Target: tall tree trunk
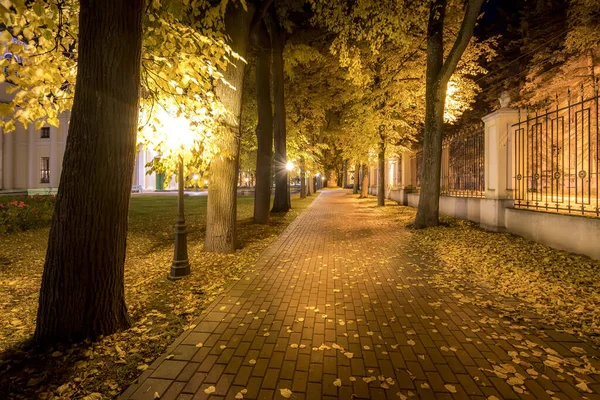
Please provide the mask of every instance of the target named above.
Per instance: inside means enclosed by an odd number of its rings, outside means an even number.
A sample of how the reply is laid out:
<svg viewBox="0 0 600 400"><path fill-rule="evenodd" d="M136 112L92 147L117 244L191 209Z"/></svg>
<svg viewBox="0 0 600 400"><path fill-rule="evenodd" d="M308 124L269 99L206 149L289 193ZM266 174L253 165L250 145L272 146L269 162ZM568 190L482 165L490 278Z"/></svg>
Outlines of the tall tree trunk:
<svg viewBox="0 0 600 400"><path fill-rule="evenodd" d="M311 196L312 194L311 184L312 178L308 177L306 177L306 184L307 192L307 196Z"/></svg>
<svg viewBox="0 0 600 400"><path fill-rule="evenodd" d="M143 0L81 0L80 7L78 66L75 95L63 161L63 168L49 237L40 293L35 335L36 343L80 340L112 333L130 326L124 298L124 265L126 249L128 211L134 165L139 103Z"/></svg>
<svg viewBox="0 0 600 400"><path fill-rule="evenodd" d="M378 171L377 194L377 206L385 206L385 144L384 138L382 137L379 144L378 161Z"/></svg>
<svg viewBox="0 0 600 400"><path fill-rule="evenodd" d="M439 204L441 165L443 133L444 113L447 85L473 34L474 28L483 0L469 0L463 21L454 44L445 61L443 57L444 52L443 43L444 22L447 0L435 0L430 3L430 12L428 24L427 41L426 99L425 128L423 146L423 164L420 188L419 202L415 225L416 229L439 225Z"/></svg>
<svg viewBox="0 0 600 400"><path fill-rule="evenodd" d="M284 65L283 55L285 36L285 32L280 25L275 12L275 8L271 6L271 19L272 23L271 27L273 48L273 78L274 100L274 136L275 156L274 160L275 176L275 192L272 212L287 212L290 207L288 199L288 172L286 168L287 157L286 152L286 116L284 90L284 73L283 69Z"/></svg>
<svg viewBox="0 0 600 400"><path fill-rule="evenodd" d="M362 172L361 191L360 198L364 198L368 197L369 181L369 173L367 164L363 164L362 167Z"/></svg>
<svg viewBox="0 0 600 400"><path fill-rule="evenodd" d="M223 127L217 142L220 152L211 162L210 175L210 184L208 190L206 233L204 247L205 251L223 253L230 253L235 252L237 207L237 196L236 185L239 159L240 135L240 118L242 102L242 90L245 71L245 63L240 60L232 60L236 66L229 66L224 73L224 79L238 89L234 90L225 85L217 84L216 95L231 114L223 123ZM229 44L233 50L242 57L246 59L249 42L249 32L253 9L248 5L248 11L244 10L240 4L229 2L225 18L225 35L230 38Z"/></svg>
<svg viewBox="0 0 600 400"><path fill-rule="evenodd" d="M307 196L306 189L306 182L305 165L304 160L301 161L300 178L300 198L304 198Z"/></svg>
<svg viewBox="0 0 600 400"><path fill-rule="evenodd" d="M271 202L271 165L273 153L273 117L271 103L271 40L265 23L262 19L253 30L253 40L257 47L256 76L256 91L258 115L258 124L256 130L258 144L256 169L257 173L254 208L254 221L266 225L269 221L269 214Z"/></svg>
<svg viewBox="0 0 600 400"><path fill-rule="evenodd" d="M359 176L360 164L356 163L358 164L355 164L354 173L353 192L353 194L358 194L359 190Z"/></svg>

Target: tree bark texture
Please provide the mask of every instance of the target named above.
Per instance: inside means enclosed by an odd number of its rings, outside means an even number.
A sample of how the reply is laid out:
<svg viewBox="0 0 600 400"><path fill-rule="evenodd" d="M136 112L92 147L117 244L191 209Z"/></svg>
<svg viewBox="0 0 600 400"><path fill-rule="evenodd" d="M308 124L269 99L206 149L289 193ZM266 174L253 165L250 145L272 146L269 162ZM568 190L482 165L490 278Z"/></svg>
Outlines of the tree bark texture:
<svg viewBox="0 0 600 400"><path fill-rule="evenodd" d="M275 192L272 212L287 212L290 207L288 199L288 172L286 169L287 156L286 151L286 116L284 92L284 65L283 54L285 38L285 33L278 21L273 6L271 9L273 57L274 125L274 139L275 155L274 159L275 177Z"/></svg>
<svg viewBox="0 0 600 400"><path fill-rule="evenodd" d="M271 202L271 165L273 153L273 118L271 102L271 40L265 23L262 19L256 26L253 33L253 40L257 48L256 75L256 91L258 115L258 124L256 130L258 147L257 152L256 172L257 176L254 207L254 221L261 224L268 224Z"/></svg>
<svg viewBox="0 0 600 400"><path fill-rule="evenodd" d="M305 167L303 162L301 167L300 174L300 198L306 198L307 194L306 188L306 184Z"/></svg>
<svg viewBox="0 0 600 400"><path fill-rule="evenodd" d="M231 253L235 251L236 240L237 190L236 186L239 160L240 136L240 121L242 101L242 90L245 71L245 63L240 60L232 60L236 66L230 66L223 72L225 80L238 89L234 90L222 84L217 85L216 95L231 114L223 123L223 130L217 142L221 153L212 160L210 170L208 191L206 233L204 248L206 252ZM230 38L229 44L233 50L242 57L246 58L249 45L249 32L253 9L248 5L248 11L244 10L240 4L229 2L225 18L225 35Z"/></svg>
<svg viewBox="0 0 600 400"><path fill-rule="evenodd" d="M454 44L445 62L443 56L444 52L443 43L444 20L447 0L435 0L430 3L430 12L428 24L427 41L426 100L425 127L423 145L423 165L420 186L419 204L415 224L415 228L424 228L439 225L439 201L443 134L444 112L447 87L448 82L453 73L473 34L474 26L482 4L484 0L469 0L463 21Z"/></svg>
<svg viewBox="0 0 600 400"><path fill-rule="evenodd" d="M359 176L360 164L356 163L354 169L354 175L353 190L353 194L358 194L359 192Z"/></svg>
<svg viewBox="0 0 600 400"><path fill-rule="evenodd" d="M364 198L368 197L369 179L369 174L368 167L365 163L362 166L362 172L361 191L360 198Z"/></svg>
<svg viewBox="0 0 600 400"><path fill-rule="evenodd" d="M385 206L385 188L386 190L385 181L385 169L386 165L385 160L385 143L383 137L379 143L378 162L378 166L377 199L377 206Z"/></svg>
<svg viewBox="0 0 600 400"><path fill-rule="evenodd" d="M135 156L139 103L143 0L81 0L80 10L78 66L75 95L63 161L63 166L49 238L42 280L34 340L40 344L62 341L76 341L112 333L130 326L124 298L124 266L126 251L128 212Z"/></svg>

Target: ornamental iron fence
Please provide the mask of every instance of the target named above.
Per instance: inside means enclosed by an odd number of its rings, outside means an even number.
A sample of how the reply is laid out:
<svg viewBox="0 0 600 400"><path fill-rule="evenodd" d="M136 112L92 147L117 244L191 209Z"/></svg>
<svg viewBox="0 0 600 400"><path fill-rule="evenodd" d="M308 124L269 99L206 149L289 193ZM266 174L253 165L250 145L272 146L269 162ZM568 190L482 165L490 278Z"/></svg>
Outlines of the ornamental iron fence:
<svg viewBox="0 0 600 400"><path fill-rule="evenodd" d="M520 114L518 123L513 125L515 165L513 196L515 207L543 211L574 213L591 216L600 216L599 203L599 102L598 81L590 87L581 86L577 99L573 101L574 94L569 89L566 101L560 102L557 95L554 107L547 107L542 112L526 113L524 117Z"/></svg>
<svg viewBox="0 0 600 400"><path fill-rule="evenodd" d="M462 133L449 138L444 141L442 152L440 186L440 194L444 196L465 197L484 197L485 153L485 142L483 124L473 132ZM411 168L414 173L413 180L416 184L416 192L420 192L421 181L423 166L423 150L417 150L411 158Z"/></svg>
<svg viewBox="0 0 600 400"><path fill-rule="evenodd" d="M441 195L460 197L484 197L485 155L485 142L483 125L480 125L474 132L470 132L454 136L446 140L443 147L442 156L441 185Z"/></svg>

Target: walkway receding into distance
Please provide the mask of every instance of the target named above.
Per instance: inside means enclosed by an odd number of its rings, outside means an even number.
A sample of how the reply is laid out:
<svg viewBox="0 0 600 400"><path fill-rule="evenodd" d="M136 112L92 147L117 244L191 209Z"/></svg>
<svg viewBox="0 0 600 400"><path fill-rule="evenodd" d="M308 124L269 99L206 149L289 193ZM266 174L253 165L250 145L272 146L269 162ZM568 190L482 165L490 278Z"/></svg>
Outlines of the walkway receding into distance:
<svg viewBox="0 0 600 400"><path fill-rule="evenodd" d="M312 399L357 398L390 399L420 398L429 399L555 399L599 399L598 375L588 373L600 367L596 357L600 354L594 346L570 335L552 330L543 331L504 319L494 309L463 300L463 295L436 284L436 278L419 265L418 249L409 247L409 232L378 213L371 205L342 190L323 192L261 256L256 266L213 302L191 329L182 334L175 342L124 394L125 399L181 399L225 398L230 399L269 399L273 398Z"/></svg>

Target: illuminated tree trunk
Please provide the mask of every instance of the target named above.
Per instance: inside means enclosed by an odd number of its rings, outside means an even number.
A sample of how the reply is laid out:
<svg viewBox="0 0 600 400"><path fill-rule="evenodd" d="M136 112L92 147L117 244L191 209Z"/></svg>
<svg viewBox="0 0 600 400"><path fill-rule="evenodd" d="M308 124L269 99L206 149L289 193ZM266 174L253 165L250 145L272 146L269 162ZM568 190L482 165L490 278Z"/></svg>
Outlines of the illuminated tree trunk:
<svg viewBox="0 0 600 400"><path fill-rule="evenodd" d="M307 179L306 177L306 184L307 192L307 196L311 196L312 194L311 184L312 178L308 177Z"/></svg>
<svg viewBox="0 0 600 400"><path fill-rule="evenodd" d="M385 143L382 135L379 145L378 160L378 180L377 184L378 188L377 193L377 206L385 206Z"/></svg>
<svg viewBox="0 0 600 400"><path fill-rule="evenodd" d="M280 26L273 8L271 9L273 56L273 77L274 99L274 137L275 155L274 159L275 177L275 192L272 212L287 212L290 207L288 199L288 172L286 168L287 157L286 152L286 116L284 92L284 80L283 61L284 38L285 32Z"/></svg>
<svg viewBox="0 0 600 400"><path fill-rule="evenodd" d="M358 194L359 192L359 174L360 164L356 163L358 164L355 164L354 173L353 192L353 194Z"/></svg>
<svg viewBox="0 0 600 400"><path fill-rule="evenodd" d="M368 165L364 164L362 166L362 174L361 191L360 198L364 198L368 197L369 177Z"/></svg>
<svg viewBox="0 0 600 400"><path fill-rule="evenodd" d="M257 178L255 191L254 214L254 221L266 225L269 221L269 214L271 202L271 165L273 153L273 117L271 103L271 40L265 24L262 19L256 26L253 33L253 39L258 49L256 68L256 91L258 115L258 124L256 130L258 147L257 152Z"/></svg>
<svg viewBox="0 0 600 400"><path fill-rule="evenodd" d="M426 100L425 126L423 152L423 164L418 209L415 224L416 229L439 225L439 204L444 111L447 85L473 34L474 28L483 0L469 0L462 24L454 44L445 61L443 57L444 52L443 43L444 20L447 0L435 0L430 3L430 12L428 24L427 41Z"/></svg>
<svg viewBox="0 0 600 400"><path fill-rule="evenodd" d="M307 196L306 189L305 163L303 158L301 162L300 177L300 198L304 198Z"/></svg>
<svg viewBox="0 0 600 400"><path fill-rule="evenodd" d="M57 199L50 232L42 280L34 339L38 343L81 340L112 333L130 326L124 298L124 265L126 249L128 211L134 164L139 104L143 0L81 0L80 5L78 67L74 99Z"/></svg>
<svg viewBox="0 0 600 400"><path fill-rule="evenodd" d="M204 247L205 251L223 253L231 253L235 251L237 206L237 194L236 185L238 169L240 139L240 119L242 100L242 90L245 71L245 62L232 59L236 66L229 66L224 73L224 79L238 89L234 90L222 84L217 85L216 94L225 107L232 114L223 123L223 130L216 141L220 152L211 162L208 192L206 234ZM229 44L233 50L242 57L246 58L249 41L249 31L253 10L245 11L240 4L230 2L225 17L225 35L230 38Z"/></svg>

